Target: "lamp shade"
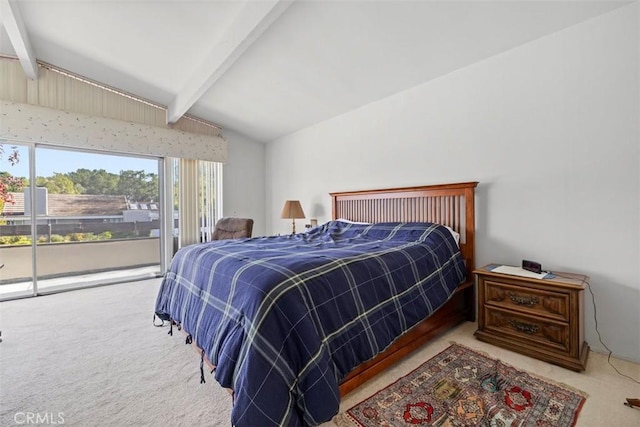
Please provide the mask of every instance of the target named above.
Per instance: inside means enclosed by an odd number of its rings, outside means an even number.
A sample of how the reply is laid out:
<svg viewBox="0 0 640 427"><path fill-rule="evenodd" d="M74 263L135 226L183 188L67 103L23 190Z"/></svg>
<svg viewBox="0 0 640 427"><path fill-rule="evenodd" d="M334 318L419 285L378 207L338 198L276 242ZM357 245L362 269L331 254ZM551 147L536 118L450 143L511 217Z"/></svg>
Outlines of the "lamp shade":
<svg viewBox="0 0 640 427"><path fill-rule="evenodd" d="M297 200L287 200L284 206L281 214L281 218L292 219L298 219L305 218L305 215L301 206L300 202Z"/></svg>

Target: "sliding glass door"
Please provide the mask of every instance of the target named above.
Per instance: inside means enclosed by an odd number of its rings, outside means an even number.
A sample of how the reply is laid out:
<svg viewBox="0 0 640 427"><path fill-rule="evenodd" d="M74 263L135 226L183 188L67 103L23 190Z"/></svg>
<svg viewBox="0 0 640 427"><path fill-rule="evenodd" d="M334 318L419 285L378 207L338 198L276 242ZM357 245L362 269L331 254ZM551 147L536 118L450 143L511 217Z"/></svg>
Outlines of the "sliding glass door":
<svg viewBox="0 0 640 427"><path fill-rule="evenodd" d="M0 264L6 264L0 271L0 299L45 293L156 276L161 273L161 254L162 212L160 196L160 177L163 163L160 159L107 154L38 146L19 146L20 162L12 166L5 152L2 161L3 181L15 183L9 190L0 219Z"/></svg>

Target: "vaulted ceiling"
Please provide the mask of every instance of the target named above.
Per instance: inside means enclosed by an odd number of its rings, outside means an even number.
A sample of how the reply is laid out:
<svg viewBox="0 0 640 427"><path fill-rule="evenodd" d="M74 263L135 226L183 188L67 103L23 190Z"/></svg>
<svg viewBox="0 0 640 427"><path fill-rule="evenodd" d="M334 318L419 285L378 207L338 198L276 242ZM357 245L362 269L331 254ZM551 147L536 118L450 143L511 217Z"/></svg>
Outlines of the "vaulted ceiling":
<svg viewBox="0 0 640 427"><path fill-rule="evenodd" d="M174 121L186 112L260 141L266 142L431 80L479 61L610 11L632 1L548 0L517 1L341 0L252 0L217 1L213 0L0 0L2 23L0 31L0 55L19 57L27 74L37 59L168 107L168 120Z"/></svg>

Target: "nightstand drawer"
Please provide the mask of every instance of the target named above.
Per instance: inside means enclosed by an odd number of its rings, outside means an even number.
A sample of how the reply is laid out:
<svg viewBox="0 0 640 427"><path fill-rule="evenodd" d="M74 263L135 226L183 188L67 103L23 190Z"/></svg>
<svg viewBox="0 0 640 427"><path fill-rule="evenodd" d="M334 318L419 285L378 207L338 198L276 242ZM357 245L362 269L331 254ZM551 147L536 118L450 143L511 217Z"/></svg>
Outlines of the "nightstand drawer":
<svg viewBox="0 0 640 427"><path fill-rule="evenodd" d="M488 280L485 280L484 304L518 311L532 315L539 315L554 319L565 321L569 321L570 305L569 294L557 292L536 289Z"/></svg>
<svg viewBox="0 0 640 427"><path fill-rule="evenodd" d="M536 345L558 350L567 353L570 349L570 334L569 325L565 323L549 320L539 318L488 306L485 306L485 330L494 332L503 335L508 335L516 339L523 340L536 343Z"/></svg>

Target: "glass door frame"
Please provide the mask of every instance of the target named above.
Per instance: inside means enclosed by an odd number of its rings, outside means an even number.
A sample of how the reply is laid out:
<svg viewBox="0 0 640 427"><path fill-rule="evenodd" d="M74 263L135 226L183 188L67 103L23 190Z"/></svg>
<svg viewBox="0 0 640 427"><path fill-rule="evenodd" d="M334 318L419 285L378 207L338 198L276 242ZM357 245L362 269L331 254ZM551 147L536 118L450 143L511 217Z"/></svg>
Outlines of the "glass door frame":
<svg viewBox="0 0 640 427"><path fill-rule="evenodd" d="M41 295L38 290L38 232L37 197L37 173L36 154L37 148L54 149L64 151L80 152L101 155L122 156L142 158L150 160L157 160L159 216L160 234L159 238L160 246L159 258L160 274L164 275L173 255L173 202L171 183L173 179L173 175L169 158L139 155L129 153L107 152L42 143L26 142L18 140L2 140L3 145L14 145L26 148L28 153L29 194L31 207L29 217L31 225L31 269L32 291L21 295L4 299L0 297L0 301L5 301L13 299L27 298ZM167 212L171 212L170 221L166 216ZM88 286L75 289L83 289L92 286ZM171 234L165 235L168 230Z"/></svg>
<svg viewBox="0 0 640 427"><path fill-rule="evenodd" d="M30 144L28 149L29 157L29 186L30 202L31 242L32 266L32 296L38 296L38 290L37 259L37 217L36 200L37 196L36 185L36 144Z"/></svg>

